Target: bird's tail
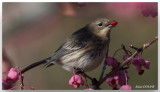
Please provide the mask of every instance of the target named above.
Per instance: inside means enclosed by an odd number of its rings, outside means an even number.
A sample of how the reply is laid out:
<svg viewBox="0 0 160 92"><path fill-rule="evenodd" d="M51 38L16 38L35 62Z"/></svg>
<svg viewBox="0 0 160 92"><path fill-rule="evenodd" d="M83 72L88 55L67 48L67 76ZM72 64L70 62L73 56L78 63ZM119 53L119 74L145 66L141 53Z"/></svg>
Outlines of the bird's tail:
<svg viewBox="0 0 160 92"><path fill-rule="evenodd" d="M50 57L47 58L42 60L31 64L25 68L21 71L22 74L27 71L38 66L42 64L45 64L52 58Z"/></svg>

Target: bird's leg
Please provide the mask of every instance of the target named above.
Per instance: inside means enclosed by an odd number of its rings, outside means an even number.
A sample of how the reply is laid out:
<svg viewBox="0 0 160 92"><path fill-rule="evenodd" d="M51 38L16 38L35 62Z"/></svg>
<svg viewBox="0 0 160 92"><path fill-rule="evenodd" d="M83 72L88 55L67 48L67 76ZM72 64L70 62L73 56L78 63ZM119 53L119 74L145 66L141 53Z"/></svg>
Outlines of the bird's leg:
<svg viewBox="0 0 160 92"><path fill-rule="evenodd" d="M73 72L74 74L78 74L78 75L83 73L84 71L80 68L73 67Z"/></svg>
<svg viewBox="0 0 160 92"><path fill-rule="evenodd" d="M80 74L86 77L87 77L87 78L92 80L92 78L86 74L82 68L78 68L74 67L74 70L75 74Z"/></svg>

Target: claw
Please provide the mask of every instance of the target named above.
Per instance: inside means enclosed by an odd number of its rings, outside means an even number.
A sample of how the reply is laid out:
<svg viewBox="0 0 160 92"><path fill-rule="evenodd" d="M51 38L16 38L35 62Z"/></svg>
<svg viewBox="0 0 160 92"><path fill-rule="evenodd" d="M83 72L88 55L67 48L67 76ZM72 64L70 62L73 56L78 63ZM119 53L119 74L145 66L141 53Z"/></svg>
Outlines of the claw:
<svg viewBox="0 0 160 92"><path fill-rule="evenodd" d="M83 74L84 72L85 71L81 68L79 68L73 67L74 70L73 70L75 74Z"/></svg>

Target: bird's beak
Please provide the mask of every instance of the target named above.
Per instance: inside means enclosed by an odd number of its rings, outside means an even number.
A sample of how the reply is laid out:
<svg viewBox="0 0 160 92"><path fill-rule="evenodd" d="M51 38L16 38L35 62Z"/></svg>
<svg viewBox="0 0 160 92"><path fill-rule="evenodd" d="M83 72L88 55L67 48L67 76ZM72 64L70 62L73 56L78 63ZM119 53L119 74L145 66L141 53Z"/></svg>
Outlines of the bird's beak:
<svg viewBox="0 0 160 92"><path fill-rule="evenodd" d="M118 22L113 20L109 23L109 26L114 27L118 24Z"/></svg>

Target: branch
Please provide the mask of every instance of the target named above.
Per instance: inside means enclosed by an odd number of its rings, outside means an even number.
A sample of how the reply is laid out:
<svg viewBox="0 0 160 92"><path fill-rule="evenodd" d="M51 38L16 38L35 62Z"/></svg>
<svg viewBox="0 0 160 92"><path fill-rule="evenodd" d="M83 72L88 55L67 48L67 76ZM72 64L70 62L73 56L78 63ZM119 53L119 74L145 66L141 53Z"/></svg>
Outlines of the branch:
<svg viewBox="0 0 160 92"><path fill-rule="evenodd" d="M133 54L123 62L122 61L121 65L117 66L118 67L107 74L106 75L105 77L98 81L96 85L95 84L93 88L95 89L98 89L101 84L109 77L111 76L116 72L122 70L124 66L128 64L131 60L132 59L141 52L143 52L143 50L147 48L158 40L158 39L157 35L151 42L145 44L140 48L137 50L135 50L137 51ZM129 47L134 48L132 45Z"/></svg>
<svg viewBox="0 0 160 92"><path fill-rule="evenodd" d="M103 65L101 74L99 78L100 81L102 79L106 69L106 65L107 65L105 60L104 59L104 64ZM109 48L106 55L107 58L108 56Z"/></svg>

